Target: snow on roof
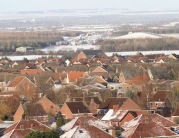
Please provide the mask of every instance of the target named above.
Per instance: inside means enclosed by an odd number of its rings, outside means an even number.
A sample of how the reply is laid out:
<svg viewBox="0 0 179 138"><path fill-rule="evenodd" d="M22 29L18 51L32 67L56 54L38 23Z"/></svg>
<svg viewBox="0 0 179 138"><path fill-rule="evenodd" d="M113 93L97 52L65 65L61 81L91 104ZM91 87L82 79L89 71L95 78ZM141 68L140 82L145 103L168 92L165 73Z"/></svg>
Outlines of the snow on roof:
<svg viewBox="0 0 179 138"><path fill-rule="evenodd" d="M114 119L121 120L124 116L125 115L127 114L128 110L119 110L116 112L113 111L113 109L110 109L101 120L106 121L106 120L110 120Z"/></svg>
<svg viewBox="0 0 179 138"><path fill-rule="evenodd" d="M88 120L88 124L91 125L97 126L96 127L101 129L105 131L106 129L110 129L112 127L110 126L109 125L94 117L89 117ZM75 125L76 127L76 123L78 126L78 122L83 121L85 121L80 117L76 117L78 118L75 118L66 124L61 127L62 130L66 132L73 128Z"/></svg>
<svg viewBox="0 0 179 138"><path fill-rule="evenodd" d="M138 116L130 121L123 124L122 127L123 128L126 130L135 126L138 124L142 116L142 114Z"/></svg>
<svg viewBox="0 0 179 138"><path fill-rule="evenodd" d="M106 120L110 120L110 119L113 114L113 109L109 109L109 110L101 120L106 121Z"/></svg>
<svg viewBox="0 0 179 138"><path fill-rule="evenodd" d="M95 125L94 126L101 129L105 131L106 129L110 127L109 125L105 123L100 120L90 120L87 122L91 125Z"/></svg>
<svg viewBox="0 0 179 138"><path fill-rule="evenodd" d="M155 34L143 32L137 32L135 33L130 33L126 35L114 38L115 39L140 39L143 38L141 39L148 38L162 38L162 36Z"/></svg>
<svg viewBox="0 0 179 138"><path fill-rule="evenodd" d="M60 136L60 138L71 138L75 132L78 128L78 126L75 127L67 132Z"/></svg>
<svg viewBox="0 0 179 138"><path fill-rule="evenodd" d="M61 127L62 130L66 132L73 128L74 125L78 119L78 118L79 117L75 118Z"/></svg>
<svg viewBox="0 0 179 138"><path fill-rule="evenodd" d="M86 130L88 129L79 128L78 131L77 130L73 136L73 138L91 138L91 137L88 131Z"/></svg>

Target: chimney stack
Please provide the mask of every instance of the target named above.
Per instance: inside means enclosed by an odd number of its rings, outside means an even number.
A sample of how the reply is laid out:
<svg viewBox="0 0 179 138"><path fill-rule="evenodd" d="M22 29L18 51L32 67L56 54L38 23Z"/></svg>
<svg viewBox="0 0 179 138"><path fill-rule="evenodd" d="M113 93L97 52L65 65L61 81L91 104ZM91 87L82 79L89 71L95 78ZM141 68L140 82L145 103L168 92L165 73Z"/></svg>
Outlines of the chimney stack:
<svg viewBox="0 0 179 138"><path fill-rule="evenodd" d="M94 103L94 99L92 97L91 102L92 103Z"/></svg>
<svg viewBox="0 0 179 138"><path fill-rule="evenodd" d="M119 105L113 105L113 112L117 112L119 109Z"/></svg>

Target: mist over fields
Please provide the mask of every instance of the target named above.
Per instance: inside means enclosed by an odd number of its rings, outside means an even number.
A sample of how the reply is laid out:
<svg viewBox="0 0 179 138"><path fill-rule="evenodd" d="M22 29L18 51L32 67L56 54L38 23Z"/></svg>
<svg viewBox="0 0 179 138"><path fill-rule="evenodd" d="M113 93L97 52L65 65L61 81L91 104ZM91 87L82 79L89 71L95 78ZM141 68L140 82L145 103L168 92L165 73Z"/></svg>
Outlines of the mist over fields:
<svg viewBox="0 0 179 138"><path fill-rule="evenodd" d="M179 20L179 11L175 10L176 11L168 11L162 10L158 11L150 10L146 11L122 10L115 9L91 10L67 10L63 9L65 10L44 11L28 12L18 12L4 13L0 13L0 27L17 27L22 26L20 27L39 26L47 27L56 26L64 26L81 25L112 24L112 25L131 24L162 24L172 22Z"/></svg>

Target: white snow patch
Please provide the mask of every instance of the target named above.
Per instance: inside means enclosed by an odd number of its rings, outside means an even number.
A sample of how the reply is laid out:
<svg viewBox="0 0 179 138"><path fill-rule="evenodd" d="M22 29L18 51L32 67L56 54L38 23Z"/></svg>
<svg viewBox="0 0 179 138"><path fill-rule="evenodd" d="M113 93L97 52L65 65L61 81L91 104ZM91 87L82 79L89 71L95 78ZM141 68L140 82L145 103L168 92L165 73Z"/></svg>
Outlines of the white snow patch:
<svg viewBox="0 0 179 138"><path fill-rule="evenodd" d="M78 119L78 118L79 117L75 118L61 127L62 130L66 132L70 130L72 128L73 128L74 125Z"/></svg>
<svg viewBox="0 0 179 138"><path fill-rule="evenodd" d="M74 134L75 132L78 128L78 126L75 127L67 132L60 136L60 138L71 138Z"/></svg>

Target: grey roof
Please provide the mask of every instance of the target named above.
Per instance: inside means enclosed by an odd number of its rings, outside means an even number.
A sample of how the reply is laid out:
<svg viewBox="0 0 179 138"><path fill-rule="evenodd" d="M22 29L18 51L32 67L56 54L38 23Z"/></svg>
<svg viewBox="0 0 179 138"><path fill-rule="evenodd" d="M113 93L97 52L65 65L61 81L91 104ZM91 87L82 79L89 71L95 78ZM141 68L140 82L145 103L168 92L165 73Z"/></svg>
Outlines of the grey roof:
<svg viewBox="0 0 179 138"><path fill-rule="evenodd" d="M64 59L70 58L74 58L75 57L77 53L75 52L71 52L69 53L65 53L62 57L61 59L66 60Z"/></svg>
<svg viewBox="0 0 179 138"><path fill-rule="evenodd" d="M84 50L82 51L87 57L92 58L94 56L101 57L102 53L103 54L105 53L101 50Z"/></svg>
<svg viewBox="0 0 179 138"><path fill-rule="evenodd" d="M171 78L168 70L166 69L168 68L156 67L152 67L154 68L150 68L150 70L155 80L156 79L161 79L170 80Z"/></svg>
<svg viewBox="0 0 179 138"><path fill-rule="evenodd" d="M122 70L123 74L126 80L127 79L128 79L132 78L136 76L141 76L143 73L142 69L125 69L127 70Z"/></svg>

